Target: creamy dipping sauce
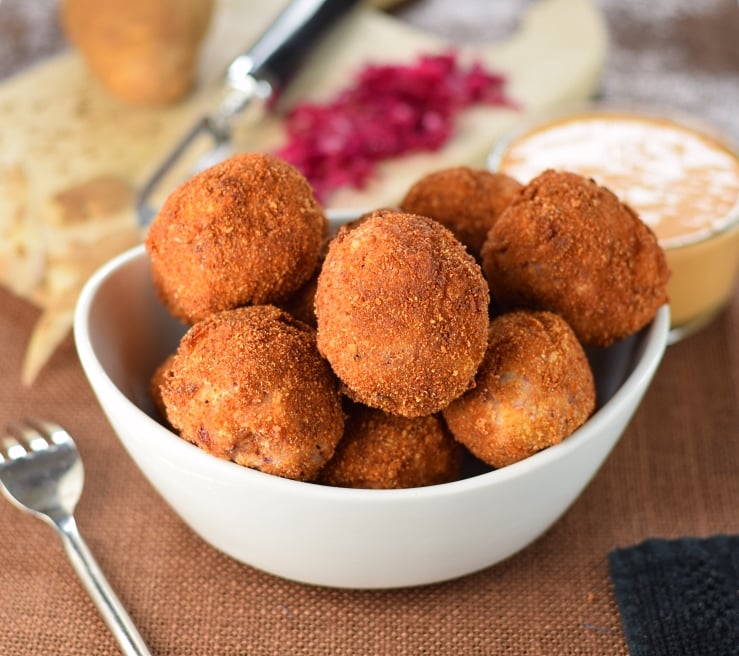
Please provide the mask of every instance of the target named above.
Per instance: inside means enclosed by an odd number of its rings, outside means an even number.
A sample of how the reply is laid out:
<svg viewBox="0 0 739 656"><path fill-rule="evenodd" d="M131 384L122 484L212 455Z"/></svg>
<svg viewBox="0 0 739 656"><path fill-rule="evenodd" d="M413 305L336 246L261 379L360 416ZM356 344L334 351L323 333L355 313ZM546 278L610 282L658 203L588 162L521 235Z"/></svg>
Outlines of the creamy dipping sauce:
<svg viewBox="0 0 739 656"><path fill-rule="evenodd" d="M670 119L613 111L598 110L588 113L571 115L539 124L504 141L491 155L489 165L525 183L549 167L584 174L611 190L636 211L655 233L666 254L672 273L669 289L672 323L677 338L706 322L730 297L739 262L739 157L718 139Z"/></svg>

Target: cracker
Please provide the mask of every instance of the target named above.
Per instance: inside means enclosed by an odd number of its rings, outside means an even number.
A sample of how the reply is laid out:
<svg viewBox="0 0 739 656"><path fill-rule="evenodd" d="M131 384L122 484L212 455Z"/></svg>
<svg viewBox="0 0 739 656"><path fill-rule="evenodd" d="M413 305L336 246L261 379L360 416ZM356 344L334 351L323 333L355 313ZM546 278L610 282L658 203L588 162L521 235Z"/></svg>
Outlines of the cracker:
<svg viewBox="0 0 739 656"><path fill-rule="evenodd" d="M42 279L45 268L45 251L41 228L29 206L29 184L24 168L19 164L11 164L0 168L0 280L17 295L27 298Z"/></svg>

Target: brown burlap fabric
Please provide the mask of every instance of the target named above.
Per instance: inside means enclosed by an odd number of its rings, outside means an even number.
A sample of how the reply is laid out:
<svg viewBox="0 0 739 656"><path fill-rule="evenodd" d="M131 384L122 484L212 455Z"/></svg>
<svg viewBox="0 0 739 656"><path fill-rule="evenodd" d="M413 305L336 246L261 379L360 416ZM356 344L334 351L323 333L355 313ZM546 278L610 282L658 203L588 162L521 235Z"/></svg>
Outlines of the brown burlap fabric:
<svg viewBox="0 0 739 656"><path fill-rule="evenodd" d="M628 654L608 571L608 551L650 537L700 536L739 530L739 398L739 299L707 330L670 348L641 407L608 461L569 512L540 540L510 560L481 573L441 585L397 591L347 591L308 587L275 578L237 563L213 550L190 532L156 494L124 453L87 386L70 339L56 355L32 389L25 389L18 383L23 346L36 315L35 309L0 290L0 423L29 415L45 415L63 424L76 436L86 467L86 488L77 513L80 530L153 651L157 655L318 654ZM76 578L52 529L0 499L0 647L3 656L116 654L117 647Z"/></svg>
<svg viewBox="0 0 739 656"><path fill-rule="evenodd" d="M75 436L85 462L86 488L76 514L81 532L155 655L194 655L477 654L628 654L608 569L608 551L653 537L702 536L739 531L739 292L729 309L703 332L669 349L643 404L612 455L578 501L550 531L526 550L487 571L445 584L395 591L354 591L313 588L278 579L235 562L210 548L188 530L150 487L121 448L86 383L70 338L30 390L19 383L22 353L38 311L0 289L0 426L15 418L40 414L64 424ZM61 545L50 528L0 499L0 655L116 655L117 647L65 558ZM624 21L626 3L614 2L612 17L616 45L633 31ZM699 13L693 2L690 11L674 13L672 27L694 34L689 21ZM736 2L711 2L733 20ZM710 78L693 69L704 89ZM623 83L619 67L608 73ZM657 14L664 3L647 3ZM733 35L724 46L736 52ZM710 26L725 25L712 14ZM644 2L637 10L649 13Z"/></svg>

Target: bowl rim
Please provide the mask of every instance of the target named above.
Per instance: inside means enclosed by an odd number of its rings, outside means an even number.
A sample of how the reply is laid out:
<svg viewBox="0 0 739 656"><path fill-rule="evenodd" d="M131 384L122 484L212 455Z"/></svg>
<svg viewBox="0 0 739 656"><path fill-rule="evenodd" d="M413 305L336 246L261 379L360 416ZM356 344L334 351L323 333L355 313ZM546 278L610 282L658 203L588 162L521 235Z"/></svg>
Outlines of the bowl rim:
<svg viewBox="0 0 739 656"><path fill-rule="evenodd" d="M73 329L74 340L80 362L102 406L102 398L109 399L108 403L128 408L149 424L159 440L165 440L178 459L182 458L189 466L206 467L209 473L227 483L240 483L247 479L254 485L265 488L279 487L284 492L293 491L303 496L372 503L395 502L399 499L419 501L475 491L495 483L519 477L546 466L549 462L565 458L584 441L597 438L601 429L615 418L631 397L648 384L660 362L666 347L670 321L668 304L660 307L652 321L641 330L640 358L615 392L584 424L561 442L511 465L456 481L423 487L373 490L335 487L284 478L239 465L231 461L214 457L179 437L138 406L116 386L102 365L93 347L89 327L91 309L103 284L116 273L148 257L143 244L139 244L114 257L99 268L85 283L78 298L74 312ZM114 430L119 440L125 444L125 440Z"/></svg>

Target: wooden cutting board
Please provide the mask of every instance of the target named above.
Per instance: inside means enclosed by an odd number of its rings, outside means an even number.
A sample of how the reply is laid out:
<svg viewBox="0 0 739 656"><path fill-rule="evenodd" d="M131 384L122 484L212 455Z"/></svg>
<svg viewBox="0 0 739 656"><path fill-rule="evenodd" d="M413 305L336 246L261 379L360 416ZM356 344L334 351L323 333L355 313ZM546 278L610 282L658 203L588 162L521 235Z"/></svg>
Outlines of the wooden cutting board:
<svg viewBox="0 0 739 656"><path fill-rule="evenodd" d="M133 209L133 193L194 120L215 103L220 94L222 74L231 59L258 36L287 2L267 0L220 0L201 53L197 89L185 100L168 108L146 109L127 107L108 95L90 75L80 56L70 50L5 82L0 88L0 258L0 283L42 308L42 315L28 345L22 378L30 384L55 348L69 333L75 300L82 284L100 264L141 239ZM363 191L342 190L330 199L330 206L362 210L394 204L414 180L428 171L454 165L484 166L485 156L498 137L517 122L533 114L576 104L591 97L597 88L606 50L606 30L595 0L539 0L532 5L515 34L501 43L456 48L461 57L476 58L508 77L507 93L522 105L521 112L488 107L471 109L460 120L455 138L441 152L403 157L382 166L376 181ZM361 6L315 50L280 102L284 108L299 99L325 99L350 82L356 71L369 62L408 62L421 53L447 51L451 44L438 37L419 31L372 7ZM239 131L239 149L268 149L282 142L282 122L278 116Z"/></svg>

